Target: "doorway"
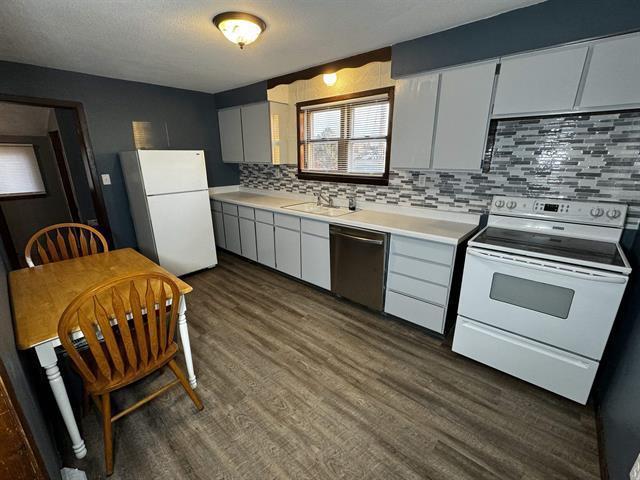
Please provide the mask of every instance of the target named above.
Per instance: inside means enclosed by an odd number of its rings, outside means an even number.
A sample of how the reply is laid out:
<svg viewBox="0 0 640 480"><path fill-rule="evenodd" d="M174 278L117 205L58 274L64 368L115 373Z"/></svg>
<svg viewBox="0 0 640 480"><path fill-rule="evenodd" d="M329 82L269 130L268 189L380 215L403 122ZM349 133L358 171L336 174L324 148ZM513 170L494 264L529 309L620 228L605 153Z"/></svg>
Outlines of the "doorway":
<svg viewBox="0 0 640 480"><path fill-rule="evenodd" d="M88 224L99 229L111 244L111 234L101 191L97 186L97 172L88 136L85 117L81 104L73 102L5 96L0 95L0 235L12 269L25 267L24 248L31 235L40 229L53 224L72 222Z"/></svg>

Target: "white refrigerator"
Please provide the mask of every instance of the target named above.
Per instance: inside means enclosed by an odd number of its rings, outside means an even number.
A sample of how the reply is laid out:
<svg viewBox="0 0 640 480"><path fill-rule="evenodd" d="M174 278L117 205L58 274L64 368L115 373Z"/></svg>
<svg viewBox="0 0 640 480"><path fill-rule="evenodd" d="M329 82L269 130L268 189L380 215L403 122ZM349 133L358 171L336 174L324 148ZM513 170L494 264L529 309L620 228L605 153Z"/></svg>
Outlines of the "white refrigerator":
<svg viewBox="0 0 640 480"><path fill-rule="evenodd" d="M134 224L139 248L142 253L175 275L180 275L215 266L217 261L204 154L204 151L168 150L139 150L120 153L120 160L128 195L131 214Z"/></svg>

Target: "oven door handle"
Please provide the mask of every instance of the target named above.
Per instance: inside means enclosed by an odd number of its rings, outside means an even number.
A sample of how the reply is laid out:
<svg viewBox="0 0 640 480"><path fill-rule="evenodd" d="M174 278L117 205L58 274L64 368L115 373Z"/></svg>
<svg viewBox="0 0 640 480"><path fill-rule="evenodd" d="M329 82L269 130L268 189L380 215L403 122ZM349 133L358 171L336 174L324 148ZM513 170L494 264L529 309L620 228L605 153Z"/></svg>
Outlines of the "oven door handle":
<svg viewBox="0 0 640 480"><path fill-rule="evenodd" d="M495 253L485 253L472 248L467 248L467 254L473 256L486 260L502 263L509 265L538 270L549 273L554 273L575 278L597 282L617 284L623 284L627 283L627 277L619 275L593 274L583 273L575 270L555 268L545 263L530 260L524 261L518 260L511 256Z"/></svg>

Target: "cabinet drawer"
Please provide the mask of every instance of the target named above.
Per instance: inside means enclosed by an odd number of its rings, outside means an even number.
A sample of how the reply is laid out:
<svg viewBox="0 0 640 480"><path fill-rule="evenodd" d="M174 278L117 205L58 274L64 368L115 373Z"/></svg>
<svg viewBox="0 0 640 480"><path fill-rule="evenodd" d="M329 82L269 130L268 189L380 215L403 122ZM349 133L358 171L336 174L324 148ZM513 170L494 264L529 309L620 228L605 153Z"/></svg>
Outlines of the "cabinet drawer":
<svg viewBox="0 0 640 480"><path fill-rule="evenodd" d="M212 209L217 212L222 212L222 205L220 201L214 201L216 200L212 201Z"/></svg>
<svg viewBox="0 0 640 480"><path fill-rule="evenodd" d="M453 351L573 400L583 404L587 401L599 363L585 358L482 324L458 316L452 348Z"/></svg>
<svg viewBox="0 0 640 480"><path fill-rule="evenodd" d="M249 207L242 206L238 206L238 213L239 217L251 220L255 219L254 213L254 209Z"/></svg>
<svg viewBox="0 0 640 480"><path fill-rule="evenodd" d="M443 334L444 324L444 308L434 305L387 290L385 306L385 312L391 314L408 321L422 326Z"/></svg>
<svg viewBox="0 0 640 480"><path fill-rule="evenodd" d="M434 242L393 235L391 239L391 254L398 253L407 256L447 265L451 265L453 257L454 248L450 245Z"/></svg>
<svg viewBox="0 0 640 480"><path fill-rule="evenodd" d="M414 297L441 305L445 304L447 296L447 288L442 286L420 280L395 273L389 273L387 283L388 289Z"/></svg>
<svg viewBox="0 0 640 480"><path fill-rule="evenodd" d="M451 268L441 264L432 263L415 258L408 257L398 254L392 254L389 259L389 271L406 275L439 284L445 286L449 286Z"/></svg>
<svg viewBox="0 0 640 480"><path fill-rule="evenodd" d="M306 219L302 218L301 221L301 228L302 232L311 234L325 238L329 238L329 227L328 223Z"/></svg>
<svg viewBox="0 0 640 480"><path fill-rule="evenodd" d="M238 214L238 209L237 205L227 203L223 203L222 206L223 212L226 214L237 216Z"/></svg>
<svg viewBox="0 0 640 480"><path fill-rule="evenodd" d="M264 210L255 209L255 219L256 221L268 224L273 225L273 212L268 211Z"/></svg>
<svg viewBox="0 0 640 480"><path fill-rule="evenodd" d="M295 216L277 213L274 213L274 219L275 225L285 228L298 231L300 230L300 218Z"/></svg>

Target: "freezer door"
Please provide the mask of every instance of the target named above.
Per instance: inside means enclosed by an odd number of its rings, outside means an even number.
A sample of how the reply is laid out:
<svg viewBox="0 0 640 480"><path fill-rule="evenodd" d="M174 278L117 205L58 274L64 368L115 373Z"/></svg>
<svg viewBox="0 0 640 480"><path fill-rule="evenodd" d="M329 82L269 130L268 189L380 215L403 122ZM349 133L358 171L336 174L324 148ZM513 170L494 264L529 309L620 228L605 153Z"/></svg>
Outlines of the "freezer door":
<svg viewBox="0 0 640 480"><path fill-rule="evenodd" d="M138 153L142 177L146 195L155 195L168 193L185 192L208 189L204 151L139 150Z"/></svg>
<svg viewBox="0 0 640 480"><path fill-rule="evenodd" d="M158 258L160 265L175 275L181 275L216 265L217 259L208 191L202 190L197 192L180 193L148 197L149 208Z"/></svg>

